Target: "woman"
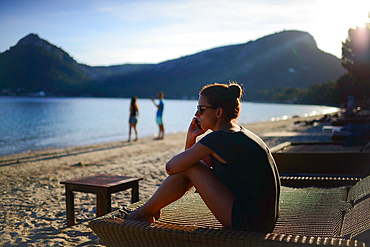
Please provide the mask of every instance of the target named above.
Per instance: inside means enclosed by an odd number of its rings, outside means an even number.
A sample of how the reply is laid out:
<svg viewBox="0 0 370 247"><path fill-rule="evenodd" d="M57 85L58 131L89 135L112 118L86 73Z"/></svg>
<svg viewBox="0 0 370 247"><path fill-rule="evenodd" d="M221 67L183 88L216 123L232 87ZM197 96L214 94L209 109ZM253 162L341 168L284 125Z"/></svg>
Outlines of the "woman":
<svg viewBox="0 0 370 247"><path fill-rule="evenodd" d="M141 207L127 215L127 219L133 219L153 222L160 217L160 209L182 197L187 190L194 186L208 207L219 221L227 228L231 229L264 232L271 232L278 215L280 187L279 175L273 158L266 144L258 137L238 124L236 120L240 112L240 100L242 93L241 87L234 82L229 85L215 84L206 86L201 90L198 102L197 111L188 129L185 151L172 158L166 165L166 170L169 175L153 196ZM213 130L197 143L197 137L203 134L208 130Z"/></svg>
<svg viewBox="0 0 370 247"><path fill-rule="evenodd" d="M135 132L135 141L139 140L138 139L137 129L136 126L138 119L137 119L139 112L138 107L136 101L137 101L137 97L132 97L131 100L130 108L129 125L129 137L128 142L132 141L131 140L131 129L133 128Z"/></svg>

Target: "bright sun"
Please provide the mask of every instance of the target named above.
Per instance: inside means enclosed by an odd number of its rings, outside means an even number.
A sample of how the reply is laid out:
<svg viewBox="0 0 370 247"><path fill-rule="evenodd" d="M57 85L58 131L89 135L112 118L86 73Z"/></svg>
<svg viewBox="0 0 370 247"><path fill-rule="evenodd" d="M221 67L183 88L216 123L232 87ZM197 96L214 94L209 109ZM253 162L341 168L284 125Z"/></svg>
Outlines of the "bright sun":
<svg viewBox="0 0 370 247"><path fill-rule="evenodd" d="M315 27L316 33L313 34L317 43L319 48L325 51L334 51L333 54L341 58L341 49L342 45L341 42L344 42L348 35L348 29L350 28L363 27L366 23L370 22L370 0L355 0L351 1L337 0L321 0L316 2L316 5L314 10L316 19L313 20Z"/></svg>

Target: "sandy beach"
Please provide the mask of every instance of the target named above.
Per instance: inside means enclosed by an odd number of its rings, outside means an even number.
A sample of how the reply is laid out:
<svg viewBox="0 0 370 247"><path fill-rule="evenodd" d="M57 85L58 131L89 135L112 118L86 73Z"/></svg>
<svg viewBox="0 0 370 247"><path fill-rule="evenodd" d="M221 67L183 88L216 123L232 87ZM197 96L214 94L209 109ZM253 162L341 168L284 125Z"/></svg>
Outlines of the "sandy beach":
<svg viewBox="0 0 370 247"><path fill-rule="evenodd" d="M14 155L0 156L0 246L103 246L96 235L92 232L88 226L89 221L96 217L96 198L95 194L75 193L75 209L76 225L72 227L67 227L66 222L65 188L60 182L69 179L98 174L110 174L131 176L144 178L140 183L140 200L152 195L166 177L164 166L169 159L184 149L186 132L166 136L164 140L154 140L150 138L141 139L137 142L129 143L125 141L62 149L53 149ZM257 134L271 147L286 141L330 141L330 136L321 134L322 125L314 126L299 124L293 124L297 121L307 121L320 118L320 116L304 118L296 118L279 121L248 124L244 126ZM112 195L112 207L116 208L130 204L131 191L127 190Z"/></svg>

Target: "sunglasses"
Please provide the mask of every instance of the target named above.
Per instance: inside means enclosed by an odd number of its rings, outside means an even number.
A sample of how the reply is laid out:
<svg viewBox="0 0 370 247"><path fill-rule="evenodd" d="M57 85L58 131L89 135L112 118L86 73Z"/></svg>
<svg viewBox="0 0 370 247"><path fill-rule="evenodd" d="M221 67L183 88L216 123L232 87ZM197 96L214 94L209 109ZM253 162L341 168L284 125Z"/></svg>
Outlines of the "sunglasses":
<svg viewBox="0 0 370 247"><path fill-rule="evenodd" d="M216 109L220 107L206 106L198 105L197 107L197 111L199 115L202 115L205 109L206 110L208 108Z"/></svg>

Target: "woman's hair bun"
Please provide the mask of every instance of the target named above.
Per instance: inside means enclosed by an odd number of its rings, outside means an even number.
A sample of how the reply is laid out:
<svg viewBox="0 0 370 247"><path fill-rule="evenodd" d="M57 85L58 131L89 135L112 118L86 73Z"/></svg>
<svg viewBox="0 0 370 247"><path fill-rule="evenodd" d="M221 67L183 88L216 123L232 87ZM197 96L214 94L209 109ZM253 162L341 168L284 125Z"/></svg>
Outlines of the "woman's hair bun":
<svg viewBox="0 0 370 247"><path fill-rule="evenodd" d="M232 82L231 84L230 82L229 88L232 92L233 91L237 99L240 99L242 95L242 89L240 85L236 83Z"/></svg>

